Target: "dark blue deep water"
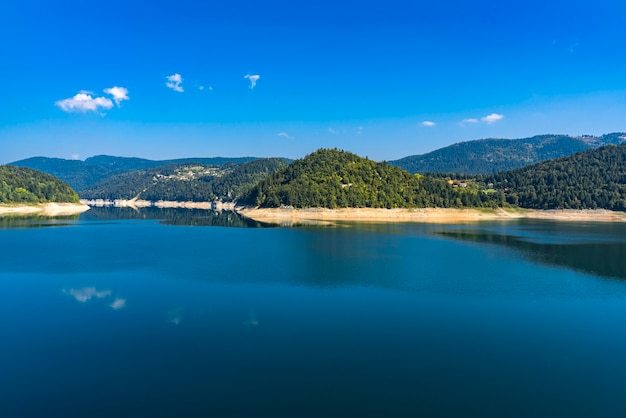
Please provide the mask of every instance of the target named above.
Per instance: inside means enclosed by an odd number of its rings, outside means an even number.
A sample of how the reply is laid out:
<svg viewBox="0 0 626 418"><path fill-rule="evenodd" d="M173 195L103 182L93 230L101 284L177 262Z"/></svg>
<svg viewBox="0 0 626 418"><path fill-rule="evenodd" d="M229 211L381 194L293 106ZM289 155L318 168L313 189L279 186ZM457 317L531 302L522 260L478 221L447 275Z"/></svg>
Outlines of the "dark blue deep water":
<svg viewBox="0 0 626 418"><path fill-rule="evenodd" d="M0 417L418 417L611 417L626 416L626 225L593 223L511 222L466 225L376 224L340 224L334 227L265 228L232 215L191 211L121 211L93 209L76 219L0 219Z"/></svg>

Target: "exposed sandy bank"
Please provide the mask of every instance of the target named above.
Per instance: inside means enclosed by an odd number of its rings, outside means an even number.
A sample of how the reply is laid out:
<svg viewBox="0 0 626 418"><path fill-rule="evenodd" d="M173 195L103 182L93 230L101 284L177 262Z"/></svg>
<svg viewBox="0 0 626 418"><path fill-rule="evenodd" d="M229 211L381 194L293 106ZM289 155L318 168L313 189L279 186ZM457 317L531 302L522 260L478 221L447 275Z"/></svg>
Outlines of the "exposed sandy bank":
<svg viewBox="0 0 626 418"><path fill-rule="evenodd" d="M169 208L180 208L193 209L214 210L218 211L225 210L234 210L234 203L230 202L212 201L201 202L185 201L166 201L160 200L155 202L144 200L133 199L131 200L124 200L120 199L116 200L93 199L91 200L81 200L81 203L91 206L102 207L106 207L110 206L115 207L121 207L142 208L146 207Z"/></svg>
<svg viewBox="0 0 626 418"><path fill-rule="evenodd" d="M626 213L603 210L538 210L500 209L492 210L470 209L434 208L414 209L377 209L367 208L329 209L318 208L302 209L277 208L273 209L240 208L236 211L244 216L260 222L279 224L287 224L305 223L309 221L351 221L374 222L410 222L433 223L467 223L491 220L525 219L545 219L563 221L625 222L626 222Z"/></svg>
<svg viewBox="0 0 626 418"><path fill-rule="evenodd" d="M0 216L4 216L9 215L13 216L34 215L40 215L53 217L58 216L66 216L79 214L89 210L89 206L81 204L65 203L45 203L47 204L27 205L0 205Z"/></svg>

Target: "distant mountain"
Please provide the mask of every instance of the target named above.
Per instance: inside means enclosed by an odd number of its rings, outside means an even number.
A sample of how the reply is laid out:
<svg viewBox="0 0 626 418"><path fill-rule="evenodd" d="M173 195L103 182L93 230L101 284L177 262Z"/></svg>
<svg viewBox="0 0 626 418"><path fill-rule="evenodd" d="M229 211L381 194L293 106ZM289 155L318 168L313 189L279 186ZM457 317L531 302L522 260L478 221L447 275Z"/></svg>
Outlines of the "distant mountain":
<svg viewBox="0 0 626 418"><path fill-rule="evenodd" d="M596 148L610 144L618 145L626 141L626 133L612 133L597 137L591 136L543 135L519 139L484 139L458 143L434 151L426 154L410 156L397 160L388 163L406 170L412 173L426 173L431 172L469 174L491 174L502 171L510 170L539 162L571 155L578 152Z"/></svg>
<svg viewBox="0 0 626 418"><path fill-rule="evenodd" d="M253 157L227 158L222 157L208 158L190 158L166 160L156 160L100 155L88 158L85 161L43 157L34 157L14 162L10 165L32 168L52 175L67 183L75 190L80 192L105 179L123 173L171 164L177 164L194 162L207 165L220 166L229 162L240 163L249 162L257 159Z"/></svg>
<svg viewBox="0 0 626 418"><path fill-rule="evenodd" d="M69 160L56 158L40 157L34 157L10 163L10 165L31 168L52 175L71 186L74 190L79 191L89 185L97 182L110 175L111 175L111 170L105 167L95 165L91 165L79 160Z"/></svg>
<svg viewBox="0 0 626 418"><path fill-rule="evenodd" d="M468 188L455 188L447 180L411 174L397 167L363 158L351 153L335 149L320 149L302 159L294 161L287 167L274 173L256 185L240 202L256 206L269 207L291 206L296 208L319 207L330 208L361 207L386 208L482 206L491 199L490 195Z"/></svg>
<svg viewBox="0 0 626 418"><path fill-rule="evenodd" d="M246 162L227 162L218 166L191 162L179 162L145 169L126 172L109 177L81 191L80 196L85 199L106 199L110 200L121 199L129 200L135 198L152 201L164 200L169 201L210 201L216 199L227 201L232 201L236 200L258 182L277 170L287 166L287 162L279 158L257 159Z"/></svg>
<svg viewBox="0 0 626 418"><path fill-rule="evenodd" d="M504 197L509 204L532 209L595 209L599 208L626 212L626 144L621 145L610 145L554 160L547 161L490 176L484 176L482 180L500 193L504 192Z"/></svg>
<svg viewBox="0 0 626 418"><path fill-rule="evenodd" d="M78 203L78 196L69 186L58 179L48 174L29 168L6 165L7 166L0 166L0 203L40 203L55 202Z"/></svg>

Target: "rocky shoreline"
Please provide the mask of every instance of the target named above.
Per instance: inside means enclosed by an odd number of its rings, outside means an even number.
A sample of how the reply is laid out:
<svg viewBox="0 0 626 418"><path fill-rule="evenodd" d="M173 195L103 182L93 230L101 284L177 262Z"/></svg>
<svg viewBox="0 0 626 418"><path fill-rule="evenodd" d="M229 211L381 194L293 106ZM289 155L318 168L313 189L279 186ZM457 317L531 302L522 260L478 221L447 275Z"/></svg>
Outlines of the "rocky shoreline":
<svg viewBox="0 0 626 418"><path fill-rule="evenodd" d="M384 222L451 223L470 223L482 221L523 219L540 219L560 221L597 222L626 222L626 213L603 210L537 210L515 209L464 209L442 208L400 209L352 208L333 209L315 208L302 209L284 208L263 209L259 208L238 208L237 212L244 216L260 222L285 225L289 225L314 221Z"/></svg>
<svg viewBox="0 0 626 418"><path fill-rule="evenodd" d="M90 209L89 205L70 203L46 203L44 204L38 204L28 205L14 204L0 205L0 216L13 216L36 215L47 216L51 217L76 215L84 212Z"/></svg>
<svg viewBox="0 0 626 418"><path fill-rule="evenodd" d="M81 200L81 203L89 206L102 207L122 207L141 208L146 207L169 208L176 208L197 209L212 210L217 211L228 210L235 211L235 203L231 202L214 201L206 202L198 202L186 201L182 202L178 201L165 201L161 200L155 202L144 200L135 199L127 200L118 199L114 200L98 199L92 200Z"/></svg>

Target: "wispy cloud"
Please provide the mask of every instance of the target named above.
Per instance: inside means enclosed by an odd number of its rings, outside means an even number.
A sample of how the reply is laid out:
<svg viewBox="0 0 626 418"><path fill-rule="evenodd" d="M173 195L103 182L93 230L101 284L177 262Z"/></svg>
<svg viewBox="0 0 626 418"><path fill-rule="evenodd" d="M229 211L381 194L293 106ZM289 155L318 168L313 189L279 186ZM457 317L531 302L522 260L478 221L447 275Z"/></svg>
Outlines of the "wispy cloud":
<svg viewBox="0 0 626 418"><path fill-rule="evenodd" d="M467 118L462 120L459 124L463 126L470 124L477 124L481 122L490 125L503 119L504 115L496 113L492 113L479 119L475 118Z"/></svg>
<svg viewBox="0 0 626 418"><path fill-rule="evenodd" d="M126 305L126 299L116 297L114 301L108 306L112 308L112 309L117 310L124 308Z"/></svg>
<svg viewBox="0 0 626 418"><path fill-rule="evenodd" d="M126 88L122 87L115 86L110 88L104 89L105 93L113 96L113 99L118 107L120 106L120 102L124 100L129 100L128 94L128 90Z"/></svg>
<svg viewBox="0 0 626 418"><path fill-rule="evenodd" d="M495 113L491 113L493 114L490 114L481 118L481 121L486 123L488 124L492 124L504 118L504 115Z"/></svg>
<svg viewBox="0 0 626 418"><path fill-rule="evenodd" d="M113 102L109 99L105 97L94 97L88 92L81 92L72 97L58 101L54 104L65 112L85 112L92 111L96 112L101 109L111 109L113 106Z"/></svg>
<svg viewBox="0 0 626 418"><path fill-rule="evenodd" d="M432 127L436 126L436 123L432 121L427 120L422 122L421 121L421 126L428 127Z"/></svg>
<svg viewBox="0 0 626 418"><path fill-rule="evenodd" d="M287 139L292 139L294 138L287 133L285 132L281 132L277 134L277 136L286 138Z"/></svg>
<svg viewBox="0 0 626 418"><path fill-rule="evenodd" d="M249 88L253 90L256 85L256 82L260 79L260 75L252 75L248 74L243 77L246 78L250 81L250 85Z"/></svg>
<svg viewBox="0 0 626 418"><path fill-rule="evenodd" d="M110 296L113 293L109 290L99 291L94 287L83 287L85 288L76 289L72 288L68 291L69 290L64 290L63 292L70 295L80 302L85 303L94 298L98 298L98 299Z"/></svg>
<svg viewBox="0 0 626 418"><path fill-rule="evenodd" d="M176 73L166 77L166 86L171 89L177 92L184 92L182 85L183 80L181 75L177 73Z"/></svg>
<svg viewBox="0 0 626 418"><path fill-rule="evenodd" d="M331 128L328 128L328 132L331 134L335 135L339 133L335 128L334 130L331 126Z"/></svg>
<svg viewBox="0 0 626 418"><path fill-rule="evenodd" d="M364 127L362 126L358 126L357 129L356 133L357 135L361 135L363 133L364 129Z"/></svg>

